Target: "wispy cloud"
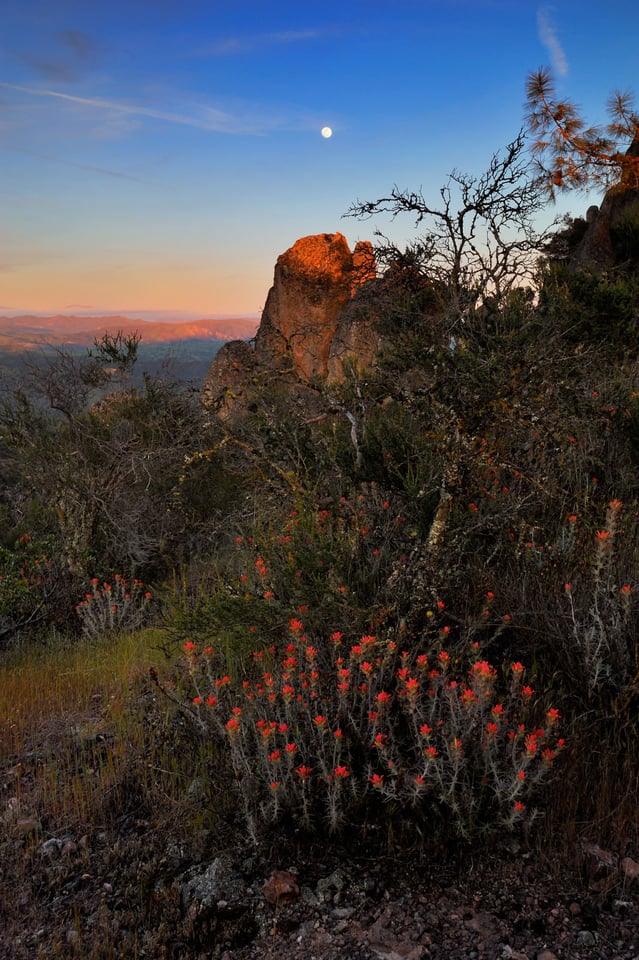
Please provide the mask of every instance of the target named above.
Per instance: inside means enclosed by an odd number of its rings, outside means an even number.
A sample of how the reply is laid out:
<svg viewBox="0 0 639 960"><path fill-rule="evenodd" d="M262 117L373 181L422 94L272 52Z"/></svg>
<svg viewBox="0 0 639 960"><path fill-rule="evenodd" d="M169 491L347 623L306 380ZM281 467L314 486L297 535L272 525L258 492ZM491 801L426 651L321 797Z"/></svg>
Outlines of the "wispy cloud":
<svg viewBox="0 0 639 960"><path fill-rule="evenodd" d="M123 116L148 118L162 122L186 126L217 133L261 135L262 131L257 126L227 112L210 106L199 106L190 113L168 111L138 104L133 104L111 99L78 96L51 89L24 86L0 81L0 87L36 97L51 98L65 102L87 107L95 110L106 111Z"/></svg>
<svg viewBox="0 0 639 960"><path fill-rule="evenodd" d="M558 37L556 29L552 19L553 8L549 6L542 6L538 11L537 17L538 33L540 41L546 48L549 54L554 71L560 76L566 76L569 71L568 63L565 53Z"/></svg>
<svg viewBox="0 0 639 960"><path fill-rule="evenodd" d="M325 35L326 31L318 29L305 29L307 30L269 32L258 34L228 37L208 44L199 51L200 56L222 56L248 52L260 47L293 44L318 39Z"/></svg>
<svg viewBox="0 0 639 960"><path fill-rule="evenodd" d="M81 163L62 159L56 157L25 149L0 145L0 150L4 150L44 160L49 162L66 166L90 172L109 176L115 178L142 183L147 182L138 177L110 169Z"/></svg>

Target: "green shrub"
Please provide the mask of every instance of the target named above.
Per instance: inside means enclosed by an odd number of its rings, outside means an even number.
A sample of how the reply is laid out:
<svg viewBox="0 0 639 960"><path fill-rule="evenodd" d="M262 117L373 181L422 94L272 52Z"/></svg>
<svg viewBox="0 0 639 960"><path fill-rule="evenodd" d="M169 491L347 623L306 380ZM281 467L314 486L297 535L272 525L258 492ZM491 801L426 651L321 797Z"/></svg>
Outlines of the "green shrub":
<svg viewBox="0 0 639 960"><path fill-rule="evenodd" d="M59 558L57 545L54 539L32 539L29 534L23 534L11 549L0 546L0 648L20 637L45 637L52 628L73 630L72 613L72 597L76 582Z"/></svg>

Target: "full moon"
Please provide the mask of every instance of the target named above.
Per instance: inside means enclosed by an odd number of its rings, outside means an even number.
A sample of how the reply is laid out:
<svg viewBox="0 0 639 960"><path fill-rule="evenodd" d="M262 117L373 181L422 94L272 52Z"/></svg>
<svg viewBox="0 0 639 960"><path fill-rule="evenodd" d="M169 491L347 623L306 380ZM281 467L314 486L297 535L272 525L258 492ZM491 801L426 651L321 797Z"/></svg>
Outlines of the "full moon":
<svg viewBox="0 0 639 960"><path fill-rule="evenodd" d="M326 139L327 139L331 138L333 133L332 128L328 126L324 126L321 130L321 136Z"/></svg>

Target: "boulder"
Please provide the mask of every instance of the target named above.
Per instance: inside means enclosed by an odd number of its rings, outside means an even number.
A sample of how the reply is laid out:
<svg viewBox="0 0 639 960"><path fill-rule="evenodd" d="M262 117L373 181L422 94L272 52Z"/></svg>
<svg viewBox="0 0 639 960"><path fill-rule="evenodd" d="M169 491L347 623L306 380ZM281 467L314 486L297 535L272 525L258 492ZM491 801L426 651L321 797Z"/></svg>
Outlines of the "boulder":
<svg viewBox="0 0 639 960"><path fill-rule="evenodd" d="M380 347L371 292L375 287L376 265L372 245L368 242L359 242L352 253L344 236L339 233L303 237L278 258L275 268L273 285L270 289L254 344L246 341L233 341L224 345L213 361L203 384L202 402L227 417L246 409L260 384L273 381L273 377L298 390L318 379L343 380L347 367L370 368Z"/></svg>
<svg viewBox="0 0 639 960"><path fill-rule="evenodd" d="M299 240L276 261L273 285L269 293L256 338L255 352L259 363L272 368L279 367L293 371L301 379L307 381L327 375L330 350L342 312L351 299L358 278L353 255L343 234L335 233L305 237Z"/></svg>
<svg viewBox="0 0 639 960"><path fill-rule="evenodd" d="M589 208L586 219L586 227L581 238L570 256L569 263L575 269L586 269L600 273L614 266L629 263L635 267L639 266L639 139L635 139L626 153L628 163L620 183L607 190L600 208L593 206Z"/></svg>
<svg viewBox="0 0 639 960"><path fill-rule="evenodd" d="M257 364L254 350L249 341L238 340L228 342L222 346L216 355L205 377L202 390L202 402L207 406L217 410L223 410L229 414L235 409L243 407L254 376L257 371Z"/></svg>

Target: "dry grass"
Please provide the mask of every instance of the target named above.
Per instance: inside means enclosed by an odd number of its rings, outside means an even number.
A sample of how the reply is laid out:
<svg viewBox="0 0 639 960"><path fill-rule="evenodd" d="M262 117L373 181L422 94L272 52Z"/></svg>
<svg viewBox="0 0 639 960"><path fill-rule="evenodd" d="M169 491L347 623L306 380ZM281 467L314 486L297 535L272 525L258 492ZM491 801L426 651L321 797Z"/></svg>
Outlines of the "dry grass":
<svg viewBox="0 0 639 960"><path fill-rule="evenodd" d="M169 883L157 918L149 920L149 884L162 872L168 850L176 862L198 847L219 818L211 798L211 754L207 743L195 739L178 711L149 680L149 667L153 665L160 675L167 670L158 632L119 636L99 644L61 645L54 649L31 648L6 656L0 664L0 930L0 960L50 959L72 955L79 960L107 960L139 957L138 931L148 924L162 926L156 937L165 938L162 910L178 910L175 892ZM142 934L153 954L156 931Z"/></svg>
<svg viewBox="0 0 639 960"><path fill-rule="evenodd" d="M8 657L0 667L0 818L6 823L34 819L49 832L92 825L104 819L109 805L116 817L127 803L125 794L143 796L159 809L159 801L177 803L194 771L185 755L174 749L175 717L147 683L148 667L162 662L156 632L123 635L100 644L64 646L53 649L31 649Z"/></svg>

